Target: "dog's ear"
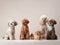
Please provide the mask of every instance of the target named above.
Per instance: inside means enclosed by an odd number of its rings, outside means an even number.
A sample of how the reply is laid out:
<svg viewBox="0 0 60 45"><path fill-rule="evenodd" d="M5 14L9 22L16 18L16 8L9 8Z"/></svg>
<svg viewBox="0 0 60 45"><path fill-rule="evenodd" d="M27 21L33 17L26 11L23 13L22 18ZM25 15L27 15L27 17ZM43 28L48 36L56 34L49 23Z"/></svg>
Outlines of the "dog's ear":
<svg viewBox="0 0 60 45"><path fill-rule="evenodd" d="M15 22L15 27L17 24L17 22Z"/></svg>
<svg viewBox="0 0 60 45"><path fill-rule="evenodd" d="M54 19L54 24L58 24L57 23Z"/></svg>
<svg viewBox="0 0 60 45"><path fill-rule="evenodd" d="M28 25L29 21L29 19L27 22Z"/></svg>
<svg viewBox="0 0 60 45"><path fill-rule="evenodd" d="M48 22L48 18L47 17L46 22Z"/></svg>

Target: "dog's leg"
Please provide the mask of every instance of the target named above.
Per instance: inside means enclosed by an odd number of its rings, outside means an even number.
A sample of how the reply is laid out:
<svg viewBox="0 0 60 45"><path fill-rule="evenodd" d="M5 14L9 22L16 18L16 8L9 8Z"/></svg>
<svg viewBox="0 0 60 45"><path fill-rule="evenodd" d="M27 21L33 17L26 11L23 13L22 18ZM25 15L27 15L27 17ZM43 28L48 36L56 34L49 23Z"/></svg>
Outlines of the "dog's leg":
<svg viewBox="0 0 60 45"><path fill-rule="evenodd" d="M29 34L26 34L26 39L29 39Z"/></svg>
<svg viewBox="0 0 60 45"><path fill-rule="evenodd" d="M51 39L50 30L49 32L48 30L46 39L49 40Z"/></svg>
<svg viewBox="0 0 60 45"><path fill-rule="evenodd" d="M2 38L5 40L8 40L8 35L6 35Z"/></svg>
<svg viewBox="0 0 60 45"><path fill-rule="evenodd" d="M15 35L12 35L12 39L15 40Z"/></svg>
<svg viewBox="0 0 60 45"><path fill-rule="evenodd" d="M23 34L20 35L20 40L24 40L25 38Z"/></svg>
<svg viewBox="0 0 60 45"><path fill-rule="evenodd" d="M10 40L12 40L12 36L10 32L9 35Z"/></svg>

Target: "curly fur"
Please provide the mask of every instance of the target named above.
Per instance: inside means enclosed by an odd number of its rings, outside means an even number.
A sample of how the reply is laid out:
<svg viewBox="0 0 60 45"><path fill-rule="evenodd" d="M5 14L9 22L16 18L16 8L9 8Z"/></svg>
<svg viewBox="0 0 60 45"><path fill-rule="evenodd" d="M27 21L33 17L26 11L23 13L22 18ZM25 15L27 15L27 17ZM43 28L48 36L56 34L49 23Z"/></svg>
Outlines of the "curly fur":
<svg viewBox="0 0 60 45"><path fill-rule="evenodd" d="M54 25L58 23L53 19L48 19L47 24L48 31L47 35L47 39L53 39L51 40L56 39L57 39L57 35L55 33L55 29Z"/></svg>
<svg viewBox="0 0 60 45"><path fill-rule="evenodd" d="M29 39L29 27L28 26L29 20L25 18L22 20L22 25L20 34L20 38L21 40L28 39Z"/></svg>
<svg viewBox="0 0 60 45"><path fill-rule="evenodd" d="M46 22L47 16L46 15L42 15L40 18L40 28L42 35L42 39L46 39L47 33L47 27Z"/></svg>
<svg viewBox="0 0 60 45"><path fill-rule="evenodd" d="M9 27L3 39L8 40L15 40L15 27L17 24L17 22L12 19L8 22L8 25Z"/></svg>
<svg viewBox="0 0 60 45"><path fill-rule="evenodd" d="M34 35L34 40L41 40L41 31L36 31Z"/></svg>

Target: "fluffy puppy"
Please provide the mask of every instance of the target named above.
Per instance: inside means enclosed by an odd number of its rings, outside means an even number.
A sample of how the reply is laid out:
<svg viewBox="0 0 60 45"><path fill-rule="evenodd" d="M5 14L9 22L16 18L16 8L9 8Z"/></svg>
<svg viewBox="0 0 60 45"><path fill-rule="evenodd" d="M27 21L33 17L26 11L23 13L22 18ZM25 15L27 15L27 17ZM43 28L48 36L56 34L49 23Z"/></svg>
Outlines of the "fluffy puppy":
<svg viewBox="0 0 60 45"><path fill-rule="evenodd" d="M34 35L35 34L31 33L30 38L32 40L34 40Z"/></svg>
<svg viewBox="0 0 60 45"><path fill-rule="evenodd" d="M46 39L47 33L47 27L46 22L47 16L46 15L42 15L40 18L40 28L42 35L42 39Z"/></svg>
<svg viewBox="0 0 60 45"><path fill-rule="evenodd" d="M41 31L36 31L34 35L34 40L41 40Z"/></svg>
<svg viewBox="0 0 60 45"><path fill-rule="evenodd" d="M22 25L20 35L20 39L22 40L29 39L29 26L28 28L29 20L25 18L23 19L22 20Z"/></svg>
<svg viewBox="0 0 60 45"><path fill-rule="evenodd" d="M48 31L47 35L47 39L53 39L51 40L56 39L57 39L57 37L55 33L55 29L54 25L58 24L57 23L54 19L49 19L51 18L47 19L47 27Z"/></svg>
<svg viewBox="0 0 60 45"><path fill-rule="evenodd" d="M17 24L17 22L15 20L11 19L8 23L9 28L8 29L3 39L8 40L15 40L15 27Z"/></svg>

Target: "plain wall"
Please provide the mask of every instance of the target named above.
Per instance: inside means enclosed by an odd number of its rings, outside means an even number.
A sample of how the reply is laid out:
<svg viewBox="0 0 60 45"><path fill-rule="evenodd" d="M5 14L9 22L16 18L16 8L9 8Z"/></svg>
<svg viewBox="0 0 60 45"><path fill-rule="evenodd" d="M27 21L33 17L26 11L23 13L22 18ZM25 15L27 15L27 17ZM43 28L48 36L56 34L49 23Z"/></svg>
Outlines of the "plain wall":
<svg viewBox="0 0 60 45"><path fill-rule="evenodd" d="M40 16L44 14L48 16L49 17L54 18L57 22L56 26L55 24L56 29L56 33L59 37L60 35L60 0L0 0L0 38L4 36L6 31L7 31L8 27L8 21L13 18L17 21L18 25L16 27L16 38L19 39L20 31L21 23L21 19L26 18L28 18L30 22L29 24L30 32L31 33L33 33L37 30L39 30L39 25L40 27L39 22L39 20Z"/></svg>

